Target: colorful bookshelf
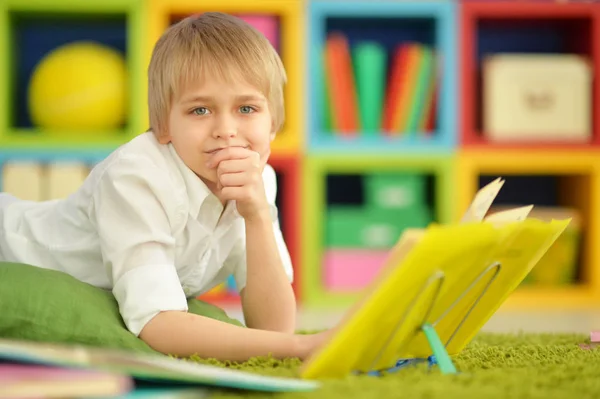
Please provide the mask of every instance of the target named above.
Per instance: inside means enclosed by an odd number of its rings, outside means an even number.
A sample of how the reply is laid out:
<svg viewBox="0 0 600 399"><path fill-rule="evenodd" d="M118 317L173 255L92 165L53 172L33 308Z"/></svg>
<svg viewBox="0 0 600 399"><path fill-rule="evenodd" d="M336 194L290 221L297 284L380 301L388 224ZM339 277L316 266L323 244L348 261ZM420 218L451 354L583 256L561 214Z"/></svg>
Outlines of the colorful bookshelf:
<svg viewBox="0 0 600 399"><path fill-rule="evenodd" d="M0 83L2 102L5 106L0 109L0 144L4 148L27 148L36 147L52 150L70 148L105 149L112 148L138 134L147 127L140 117L142 108L145 103L142 87L143 77L140 72L144 69L142 62L142 28L145 24L143 9L139 0L111 0L99 2L78 2L63 0L33 0L24 2L17 0L5 0L0 3L0 51L3 55L0 65ZM106 45L122 54L125 60L127 79L127 117L123 126L105 131L62 131L54 129L41 129L33 125L27 107L27 91L33 69L47 52L68 42L91 40ZM91 93L77 93L81 96ZM60 81L61 76L56 76L56 80ZM93 108L85 112L94 112Z"/></svg>
<svg viewBox="0 0 600 399"><path fill-rule="evenodd" d="M484 147L490 145L500 148L517 148L526 146L532 149L548 148L573 149L582 149L600 144L600 120L597 112L592 112L592 131L590 141L583 143L564 140L546 141L542 142L531 140L507 141L500 143L491 142L486 136L483 120L482 104L483 100L482 79L483 61L488 55L505 53L552 54L573 54L582 55L588 58L592 69L592 75L597 77L600 73L600 9L596 2L545 2L523 1L518 3L507 2L468 1L460 5L460 38L461 42L460 73L462 100L460 124L460 140L462 145L469 147ZM597 78L593 80L592 93L592 110L597 110L600 97L600 82ZM541 83L540 90L547 90L545 83Z"/></svg>
<svg viewBox="0 0 600 399"><path fill-rule="evenodd" d="M456 221L485 179L500 176L508 177L505 191L524 182L533 188L548 180L557 185L554 201L557 206L574 209L580 213L581 235L577 253L575 283L561 285L523 284L505 305L510 308L551 308L596 306L600 301L597 243L600 220L598 216L598 161L600 154L594 151L600 139L597 115L591 111L591 137L588 142L516 140L500 143L487 139L482 122L482 61L485 56L499 53L574 54L588 57L592 76L597 76L600 68L600 9L592 3L512 2L489 2L485 1L402 3L352 2L341 6L333 2L315 0L309 4L308 36L311 50L308 58L310 115L308 157L305 170L304 223L303 302L309 306L348 305L367 283L367 278L354 282L356 286L341 293L327 286L328 264L333 257L325 246L328 222L326 175L335 169L341 174L368 174L370 170L367 165L374 155L404 158L408 153L449 156L457 174L447 180L456 186L441 202L458 197L446 219ZM400 40L415 41L436 48L444 57L438 101L438 114L433 135L425 135L418 131L411 131L399 138L380 135L376 129L362 130L359 119L369 115L361 108L360 89L365 70L382 69L381 51L372 65L360 61L360 42L376 43L384 47ZM345 273L352 274L357 261L363 269L383 261L383 254L378 260L370 259L358 250L345 258ZM332 80L334 65L328 55L328 46L336 49L338 58L349 60L344 66L337 65L338 82ZM517 201L544 205L544 201L524 189ZM590 109L596 110L600 87L597 79L593 79ZM449 52L454 49L455 33L459 38L457 69ZM352 100L344 104L333 100L344 88ZM340 115L351 116L350 109L356 111L347 124L340 124ZM406 166L397 164L389 168L400 175ZM455 121L458 125L459 138L455 142L452 135ZM354 73L354 84L344 77ZM449 113L448 124L444 124L444 114ZM380 82L379 76L372 75L374 82ZM342 34L329 40L333 32ZM433 25L437 36L431 34Z"/></svg>
<svg viewBox="0 0 600 399"><path fill-rule="evenodd" d="M451 156L437 155L407 155L400 157L388 155L358 157L351 155L311 155L306 161L303 169L302 222L302 303L306 306L346 306L356 300L361 288L373 276L390 246L405 227L420 227L429 221L448 222L453 219L455 193L452 184L454 177L454 164ZM333 176L350 176L363 181L362 185L342 190L337 197L363 197L350 203L332 205L327 179ZM339 264L352 259L360 261L358 267L352 269L355 278L361 280L359 287L346 279L352 274L348 269L340 271ZM401 220L408 217L405 226L401 226ZM337 213L333 223L327 220L334 217L333 213ZM328 256L333 263L327 265Z"/></svg>
<svg viewBox="0 0 600 399"><path fill-rule="evenodd" d="M453 96L456 91L455 66L456 49L454 37L455 25L455 4L451 2L424 2L352 1L341 5L338 1L309 1L308 41L310 50L308 62L310 118L308 133L310 153L336 153L349 151L392 152L442 152L450 150L455 142L455 126L456 102ZM402 81L404 88L389 83Z"/></svg>
<svg viewBox="0 0 600 399"><path fill-rule="evenodd" d="M527 205L561 207L577 210L581 238L577 246L577 251L580 255L576 261L577 279L569 284L562 284L521 286L506 304L507 307L516 308L532 307L557 309L565 307L579 307L596 306L600 298L600 270L597 265L600 261L600 249L597 244L600 239L600 215L598 207L600 200L600 154L596 151L571 151L549 150L542 152L533 152L527 149L516 150L478 149L468 149L460 152L457 168L457 212L464 212L476 190L484 183L479 179L484 176L503 176L506 180L504 190L510 190L510 185L518 186L517 191L513 190L512 195L503 196L502 190L497 201L506 205Z"/></svg>
<svg viewBox="0 0 600 399"><path fill-rule="evenodd" d="M197 13L215 11L226 12L244 18L267 36L278 50L288 76L288 83L284 91L285 111L286 116L284 126L272 144L272 150L274 154L290 155L297 154L303 146L304 114L304 80L302 72L303 43L301 33L303 21L303 2L299 0L280 1L276 0L265 0L250 2L236 0L220 1L215 0L199 2L192 0L148 0L149 6L149 23L146 30L145 60L147 65L150 59L153 46L164 31L171 23L186 16Z"/></svg>

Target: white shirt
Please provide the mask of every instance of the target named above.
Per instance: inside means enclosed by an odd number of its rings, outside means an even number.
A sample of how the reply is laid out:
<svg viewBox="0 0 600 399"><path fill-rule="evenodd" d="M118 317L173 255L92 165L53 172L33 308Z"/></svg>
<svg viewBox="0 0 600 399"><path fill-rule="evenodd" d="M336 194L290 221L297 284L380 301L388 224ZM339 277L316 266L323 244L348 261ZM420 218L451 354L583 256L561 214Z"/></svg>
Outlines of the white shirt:
<svg viewBox="0 0 600 399"><path fill-rule="evenodd" d="M238 291L246 285L245 221L237 212L234 201L230 201L225 208L200 179L185 165L172 146L159 144L152 132L146 132L120 147L94 168L79 190L65 199L42 202L16 201L0 207L0 260L23 263L65 272L82 281L101 288L111 289L119 305L121 315L128 329L137 336L148 321L161 311L175 310L187 311L187 299L203 293L223 282L233 273ZM263 174L266 195L271 208L275 235L283 265L291 282L293 277L291 260L278 223L275 202L277 188L275 171L268 165Z"/></svg>

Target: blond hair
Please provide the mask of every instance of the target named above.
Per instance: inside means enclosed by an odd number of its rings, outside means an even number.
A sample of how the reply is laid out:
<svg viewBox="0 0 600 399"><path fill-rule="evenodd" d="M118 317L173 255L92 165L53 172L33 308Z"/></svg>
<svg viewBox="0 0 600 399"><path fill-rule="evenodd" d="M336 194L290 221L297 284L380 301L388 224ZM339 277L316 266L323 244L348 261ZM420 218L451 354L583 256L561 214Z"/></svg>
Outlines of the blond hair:
<svg viewBox="0 0 600 399"><path fill-rule="evenodd" d="M284 67L277 53L265 36L241 19L220 12L209 12L188 17L169 27L158 40L154 48L148 70L148 102L150 122L150 129L160 137L166 131L172 99L188 84L207 77L221 78L230 81L241 78L261 91L268 101L273 120L274 133L280 130L284 120L283 87L287 79Z"/></svg>

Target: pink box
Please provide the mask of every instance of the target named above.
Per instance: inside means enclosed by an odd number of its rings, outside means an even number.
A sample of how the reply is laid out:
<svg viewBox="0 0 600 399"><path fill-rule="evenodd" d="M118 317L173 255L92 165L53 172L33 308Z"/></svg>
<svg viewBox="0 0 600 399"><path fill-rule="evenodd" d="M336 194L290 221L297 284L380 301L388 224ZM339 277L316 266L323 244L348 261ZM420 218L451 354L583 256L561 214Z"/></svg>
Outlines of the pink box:
<svg viewBox="0 0 600 399"><path fill-rule="evenodd" d="M330 249L324 254L325 276L325 284L329 289L339 291L351 291L363 288L369 284L378 273L388 257L389 251L381 250L343 249Z"/></svg>
<svg viewBox="0 0 600 399"><path fill-rule="evenodd" d="M275 50L279 51L279 28L278 19L276 16L264 15L253 15L245 14L236 16L245 21L261 32L271 43Z"/></svg>

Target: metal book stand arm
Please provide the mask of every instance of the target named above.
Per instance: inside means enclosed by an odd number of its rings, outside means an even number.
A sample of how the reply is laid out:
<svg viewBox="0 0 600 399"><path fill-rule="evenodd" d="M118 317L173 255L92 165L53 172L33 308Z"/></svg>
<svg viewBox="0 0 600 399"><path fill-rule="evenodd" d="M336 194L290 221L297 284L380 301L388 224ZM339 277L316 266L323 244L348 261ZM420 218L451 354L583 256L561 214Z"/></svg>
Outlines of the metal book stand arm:
<svg viewBox="0 0 600 399"><path fill-rule="evenodd" d="M446 309L438 319L432 322L428 321L431 313L439 297L444 280L445 274L441 271L435 272L427 281L414 298L383 347L373 361L369 369L374 371L367 372L370 375L380 375L384 372L392 372L411 365L425 361L429 362L430 366L437 364L443 374L456 374L457 371L447 351L447 347L454 338L473 310L478 304L500 272L502 265L498 262L494 262L479 274L461 295L451 304ZM390 344L399 329L404 323L410 313L428 288L437 281L438 284L437 289L429 307L420 325L419 329L424 333L427 340L432 351L432 355L425 359L400 359L393 368L382 370L374 370L374 366L378 363L386 349ZM487 275L492 272L492 277L461 320L444 345L435 328L440 321L451 312L454 307ZM397 349L399 352L402 347Z"/></svg>

